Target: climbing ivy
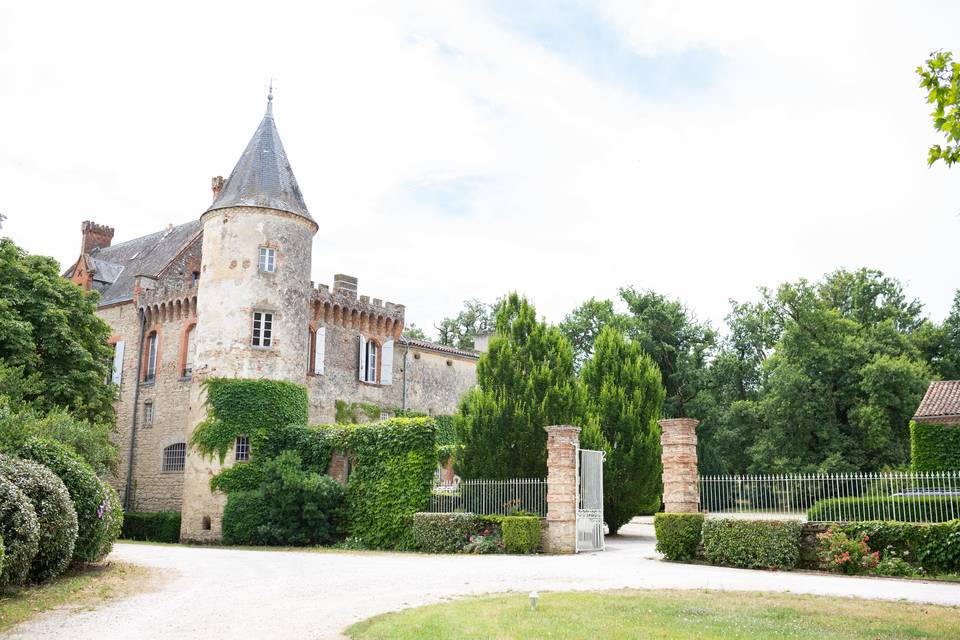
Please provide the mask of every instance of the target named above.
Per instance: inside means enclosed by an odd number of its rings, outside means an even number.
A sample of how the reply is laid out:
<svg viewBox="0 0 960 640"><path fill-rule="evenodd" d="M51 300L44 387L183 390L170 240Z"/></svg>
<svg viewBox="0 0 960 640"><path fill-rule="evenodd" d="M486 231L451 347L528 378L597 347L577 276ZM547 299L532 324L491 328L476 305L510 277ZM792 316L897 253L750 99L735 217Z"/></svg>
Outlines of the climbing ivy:
<svg viewBox="0 0 960 640"><path fill-rule="evenodd" d="M920 472L933 471L951 471L960 469L960 425L945 425L910 422L912 470Z"/></svg>
<svg viewBox="0 0 960 640"><path fill-rule="evenodd" d="M308 421L308 400L306 388L302 385L282 381L209 378L204 383L207 395L208 417L198 425L191 439L191 445L206 456L218 455L221 463L234 445L235 439L242 434L250 439L252 457L258 453L272 431L290 425L306 425Z"/></svg>
<svg viewBox="0 0 960 640"><path fill-rule="evenodd" d="M339 424L354 424L362 422L359 417L363 415L367 417L369 421L374 421L379 419L382 412L381 407L375 404L358 402L351 403L341 400L335 400L335 422Z"/></svg>
<svg viewBox="0 0 960 640"><path fill-rule="evenodd" d="M388 548L409 549L414 547L409 525L413 514L426 508L429 501L436 464L435 442L436 422L430 417L414 418L394 418L374 423L329 427L334 448L349 450L353 463L347 486L349 510L349 528L351 537L371 548Z"/></svg>

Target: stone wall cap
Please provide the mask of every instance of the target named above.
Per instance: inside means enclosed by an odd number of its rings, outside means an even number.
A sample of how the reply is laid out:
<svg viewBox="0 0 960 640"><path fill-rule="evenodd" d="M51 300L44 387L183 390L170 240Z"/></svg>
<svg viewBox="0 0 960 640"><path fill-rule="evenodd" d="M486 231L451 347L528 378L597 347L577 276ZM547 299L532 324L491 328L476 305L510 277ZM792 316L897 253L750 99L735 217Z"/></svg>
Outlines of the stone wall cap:
<svg viewBox="0 0 960 640"><path fill-rule="evenodd" d="M692 418L673 418L669 419L662 419L658 421L658 425L662 428L671 427L695 427L699 425L700 421Z"/></svg>
<svg viewBox="0 0 960 640"><path fill-rule="evenodd" d="M543 428L549 433L560 432L568 431L578 433L581 431L581 427L572 425L550 425Z"/></svg>

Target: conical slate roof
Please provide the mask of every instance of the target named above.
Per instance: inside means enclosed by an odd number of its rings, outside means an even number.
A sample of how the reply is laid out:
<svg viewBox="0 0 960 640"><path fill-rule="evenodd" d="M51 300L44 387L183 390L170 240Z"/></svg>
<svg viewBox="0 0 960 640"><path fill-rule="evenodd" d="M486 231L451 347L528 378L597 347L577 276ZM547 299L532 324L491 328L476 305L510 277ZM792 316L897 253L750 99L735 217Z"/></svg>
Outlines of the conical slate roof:
<svg viewBox="0 0 960 640"><path fill-rule="evenodd" d="M288 160L273 119L272 94L268 96L268 106L264 117L235 167L208 211L237 206L264 207L293 213L313 221L304 200Z"/></svg>

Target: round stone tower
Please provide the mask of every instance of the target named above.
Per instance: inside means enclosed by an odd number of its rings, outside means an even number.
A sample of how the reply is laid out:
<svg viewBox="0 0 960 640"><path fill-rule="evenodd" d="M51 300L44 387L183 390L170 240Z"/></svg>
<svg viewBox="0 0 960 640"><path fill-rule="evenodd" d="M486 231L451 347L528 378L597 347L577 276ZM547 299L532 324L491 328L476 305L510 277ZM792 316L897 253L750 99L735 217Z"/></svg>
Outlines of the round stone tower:
<svg viewBox="0 0 960 640"><path fill-rule="evenodd" d="M191 432L206 416L203 382L207 377L223 377L286 380L303 384L306 380L309 346L309 312L312 239L318 228L309 213L290 166L274 122L270 92L266 114L226 182L221 186L212 205L201 217L203 231L201 267L198 284L195 364L191 384ZM209 479L221 469L217 460L206 459L188 447L184 483L181 538L192 541L219 541L225 495L210 493Z"/></svg>

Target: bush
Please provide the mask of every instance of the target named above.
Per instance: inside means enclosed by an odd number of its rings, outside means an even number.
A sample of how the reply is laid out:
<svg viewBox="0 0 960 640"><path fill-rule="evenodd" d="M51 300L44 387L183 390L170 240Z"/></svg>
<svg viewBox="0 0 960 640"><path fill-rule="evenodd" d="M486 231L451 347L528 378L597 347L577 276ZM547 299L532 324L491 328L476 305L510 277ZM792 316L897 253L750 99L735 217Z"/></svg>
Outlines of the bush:
<svg viewBox="0 0 960 640"><path fill-rule="evenodd" d="M41 582L59 575L66 569L72 558L78 531L76 512L63 482L47 468L37 463L0 454L0 474L19 488L32 502L39 527L38 550L32 561L29 576L30 581Z"/></svg>
<svg viewBox="0 0 960 640"><path fill-rule="evenodd" d="M346 500L343 488L334 480L327 476L302 470L302 459L296 452L288 451L263 463L264 481L256 491L236 492L229 495L223 518L223 541L228 544L283 545L301 546L330 544L342 539L345 526Z"/></svg>
<svg viewBox="0 0 960 640"><path fill-rule="evenodd" d="M892 554L885 554L874 569L874 573L878 575L896 577L914 577L919 574L918 570L903 558Z"/></svg>
<svg viewBox="0 0 960 640"><path fill-rule="evenodd" d="M884 553L892 553L916 565L929 573L960 573L960 519L941 523L929 524L896 522L888 521L858 522L839 525L834 528L852 537L868 536L871 547Z"/></svg>
<svg viewBox="0 0 960 640"><path fill-rule="evenodd" d="M0 476L0 536L4 538L5 556L0 581L0 590L21 585L26 581L33 560L37 553L40 533L37 517L31 501L14 483Z"/></svg>
<svg viewBox="0 0 960 640"><path fill-rule="evenodd" d="M181 519L181 512L128 512L124 514L121 536L122 539L174 543L179 542L180 537Z"/></svg>
<svg viewBox="0 0 960 640"><path fill-rule="evenodd" d="M540 518L533 516L508 516L502 519L502 536L507 553L529 554L535 552L540 545L541 532L540 527Z"/></svg>
<svg viewBox="0 0 960 640"><path fill-rule="evenodd" d="M699 513L656 513L654 517L654 525L657 542L655 548L669 560L680 561L687 561L692 559L696 556L701 537L701 532L704 521L704 515Z"/></svg>
<svg viewBox="0 0 960 640"><path fill-rule="evenodd" d="M704 523L702 533L705 558L712 564L749 568L790 569L795 567L799 558L802 523L798 521L722 519L710 518Z"/></svg>
<svg viewBox="0 0 960 640"><path fill-rule="evenodd" d="M2 571L4 562L5 549L2 535L0 535L0 575L2 575Z"/></svg>
<svg viewBox="0 0 960 640"><path fill-rule="evenodd" d="M919 424L911 421L910 425L911 467L913 471L952 471L960 469L960 427L934 424Z"/></svg>
<svg viewBox="0 0 960 640"><path fill-rule="evenodd" d="M871 572L876 568L879 562L879 552L870 550L868 535L851 537L833 527L826 532L818 536L819 542L819 553L821 561L831 570L849 575L856 575Z"/></svg>
<svg viewBox="0 0 960 640"><path fill-rule="evenodd" d="M73 502L78 521L78 534L73 556L74 562L94 562L99 560L111 550L113 542L119 534L122 524L122 511L118 497L113 488L99 479L89 465L66 447L56 442L34 438L19 449L17 455L22 458L32 460L49 468L64 484Z"/></svg>
<svg viewBox="0 0 960 640"><path fill-rule="evenodd" d="M480 520L475 514L467 513L426 513L422 512L414 514L412 522L411 532L415 547L419 550L431 553L454 553L462 551L468 541L470 535L477 531L480 525Z"/></svg>
<svg viewBox="0 0 960 640"><path fill-rule="evenodd" d="M807 521L832 522L884 520L911 522L943 522L960 513L960 496L917 496L909 497L832 498L817 501L807 512Z"/></svg>

